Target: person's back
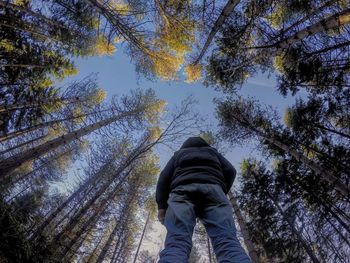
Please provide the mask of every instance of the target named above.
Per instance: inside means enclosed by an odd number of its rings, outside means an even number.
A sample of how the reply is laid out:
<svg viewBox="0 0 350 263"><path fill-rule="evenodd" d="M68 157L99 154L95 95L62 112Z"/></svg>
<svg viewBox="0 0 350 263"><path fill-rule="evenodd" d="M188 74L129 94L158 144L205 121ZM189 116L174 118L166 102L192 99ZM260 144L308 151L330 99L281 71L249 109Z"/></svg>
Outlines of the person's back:
<svg viewBox="0 0 350 263"><path fill-rule="evenodd" d="M160 263L182 263L188 262L188 258L192 247L192 238L193 230L197 217L201 219L212 241L215 253L219 263L230 262L250 263L251 262L239 243L236 236L236 230L232 216L232 209L226 195L232 185L235 178L236 172L234 168L216 149L212 147L200 137L191 137L185 141L180 150L175 153L161 173L157 185L156 197L158 206L158 214L159 220L167 227L167 235L165 243L165 248L160 255Z"/></svg>

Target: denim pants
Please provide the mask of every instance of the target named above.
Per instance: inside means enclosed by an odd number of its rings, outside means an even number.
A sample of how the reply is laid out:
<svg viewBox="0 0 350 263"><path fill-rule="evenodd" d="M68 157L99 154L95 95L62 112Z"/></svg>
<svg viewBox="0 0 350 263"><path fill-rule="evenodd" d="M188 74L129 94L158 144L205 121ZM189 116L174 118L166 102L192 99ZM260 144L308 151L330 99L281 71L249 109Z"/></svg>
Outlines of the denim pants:
<svg viewBox="0 0 350 263"><path fill-rule="evenodd" d="M201 219L211 240L218 263L251 263L251 261L238 241L236 234L236 230L233 218L233 213L231 205L225 194L220 186L215 184L196 184L181 185L171 191L168 201L168 207L166 212L164 224L167 230L164 250L160 254L160 259L158 263L187 263L192 246L192 236L197 217Z"/></svg>

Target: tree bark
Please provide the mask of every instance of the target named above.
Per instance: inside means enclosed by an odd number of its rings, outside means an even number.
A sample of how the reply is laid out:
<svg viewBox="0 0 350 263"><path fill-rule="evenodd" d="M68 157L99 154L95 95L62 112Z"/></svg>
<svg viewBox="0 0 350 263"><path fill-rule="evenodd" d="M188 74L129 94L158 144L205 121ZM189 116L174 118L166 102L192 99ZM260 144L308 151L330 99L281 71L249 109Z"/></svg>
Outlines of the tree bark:
<svg viewBox="0 0 350 263"><path fill-rule="evenodd" d="M213 27L212 27L210 32L203 47L202 48L199 55L193 64L198 64L203 57L218 31L224 23L226 19L232 12L236 6L240 1L241 0L229 0L226 4L222 11L220 15L215 22Z"/></svg>
<svg viewBox="0 0 350 263"><path fill-rule="evenodd" d="M304 248L306 252L309 256L312 262L316 263L320 263L320 262L314 253L311 248L304 239L299 232L295 227L293 222L291 221L289 217L287 217L282 209L276 200L270 193L269 191L265 189L265 191L269 199L273 202L274 206L278 209L279 213L281 214L283 218L287 223L291 229L292 232L297 238ZM257 176L253 170L252 172L256 178Z"/></svg>
<svg viewBox="0 0 350 263"><path fill-rule="evenodd" d="M350 23L350 8L343 11L335 14L329 17L325 18L318 22L301 30L293 35L275 43L270 46L274 48L279 51L289 48L290 46L299 41L310 35L312 35L320 32L326 30L337 28L343 25Z"/></svg>
<svg viewBox="0 0 350 263"><path fill-rule="evenodd" d="M150 217L150 213L148 213L146 221L144 225L144 227L139 241L137 249L135 253L135 254L134 258L133 263L137 263L136 262L140 248L145 234L147 226L149 222Z"/></svg>
<svg viewBox="0 0 350 263"><path fill-rule="evenodd" d="M258 255L250 238L247 226L245 222L237 201L232 192L229 192L228 194L235 214L238 221L243 238L248 251L248 253L252 261L252 263L260 263L260 261Z"/></svg>
<svg viewBox="0 0 350 263"><path fill-rule="evenodd" d="M17 168L22 164L26 162L30 161L43 155L52 150L57 148L62 145L65 145L90 133L100 128L108 125L112 123L120 120L124 118L132 115L136 113L134 110L129 112L123 113L101 121L89 125L78 130L76 130L52 140L28 150L22 153L17 154L4 160L0 161L0 172L1 178L13 171Z"/></svg>
<svg viewBox="0 0 350 263"><path fill-rule="evenodd" d="M312 170L321 177L322 180L334 185L335 189L339 192L346 197L350 197L350 186L347 186L338 178L331 173L323 169L322 167L315 163L304 155L294 150L289 146L276 139L272 136L265 133L252 125L250 121L241 116L231 116L236 120L244 126L252 131L257 135L261 137L273 145L279 148L295 158L296 160L301 162Z"/></svg>

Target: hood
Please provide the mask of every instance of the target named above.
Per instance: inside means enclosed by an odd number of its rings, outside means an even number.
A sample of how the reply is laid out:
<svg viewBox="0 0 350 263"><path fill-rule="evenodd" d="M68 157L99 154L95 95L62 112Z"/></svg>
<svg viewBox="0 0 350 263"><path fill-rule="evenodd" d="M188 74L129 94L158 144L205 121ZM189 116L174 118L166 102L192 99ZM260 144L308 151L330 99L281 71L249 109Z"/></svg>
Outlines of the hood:
<svg viewBox="0 0 350 263"><path fill-rule="evenodd" d="M181 149L185 148L194 147L208 147L210 146L205 140L200 137L190 137L185 141L181 147Z"/></svg>

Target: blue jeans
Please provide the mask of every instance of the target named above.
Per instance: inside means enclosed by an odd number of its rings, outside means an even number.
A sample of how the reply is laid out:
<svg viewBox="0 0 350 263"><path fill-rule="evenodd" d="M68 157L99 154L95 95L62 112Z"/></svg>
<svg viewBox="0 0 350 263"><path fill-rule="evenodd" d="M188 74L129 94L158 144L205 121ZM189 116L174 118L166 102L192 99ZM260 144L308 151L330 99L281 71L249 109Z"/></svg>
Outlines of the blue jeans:
<svg viewBox="0 0 350 263"><path fill-rule="evenodd" d="M238 241L236 234L236 230L233 218L233 213L231 205L220 186L215 184L196 184L181 185L171 191L168 201L168 207L166 212L164 224L167 230L167 234L165 242L165 248L160 254L160 259L158 263L187 263L192 246L192 237L197 217L201 219L211 240L217 259L219 263L251 263L251 261Z"/></svg>

